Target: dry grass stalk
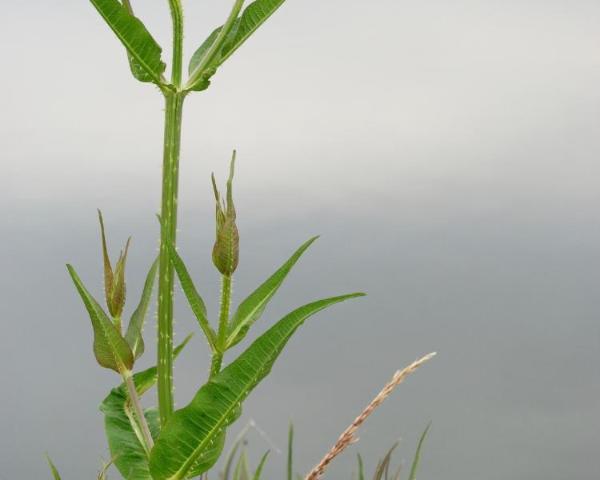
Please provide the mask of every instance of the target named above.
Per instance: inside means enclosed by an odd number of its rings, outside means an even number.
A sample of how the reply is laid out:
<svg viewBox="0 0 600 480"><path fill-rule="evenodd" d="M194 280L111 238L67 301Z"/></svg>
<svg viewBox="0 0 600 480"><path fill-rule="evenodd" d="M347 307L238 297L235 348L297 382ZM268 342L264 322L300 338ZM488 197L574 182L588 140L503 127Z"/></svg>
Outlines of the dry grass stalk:
<svg viewBox="0 0 600 480"><path fill-rule="evenodd" d="M358 429L378 406L379 407L398 385L404 381L408 376L419 368L424 363L437 354L434 352L425 356L414 362L402 370L397 371L391 379L371 402L340 436L335 444L323 458L312 470L305 478L305 480L318 480L322 475L324 471L333 460L349 446L359 440L355 435Z"/></svg>

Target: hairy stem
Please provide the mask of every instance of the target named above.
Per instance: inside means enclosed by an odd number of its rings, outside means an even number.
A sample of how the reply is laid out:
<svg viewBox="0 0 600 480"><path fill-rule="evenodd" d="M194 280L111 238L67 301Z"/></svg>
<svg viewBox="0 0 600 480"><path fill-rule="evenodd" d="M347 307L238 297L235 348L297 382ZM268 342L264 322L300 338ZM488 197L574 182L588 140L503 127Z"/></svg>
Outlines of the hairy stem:
<svg viewBox="0 0 600 480"><path fill-rule="evenodd" d="M129 399L134 410L137 422L140 426L145 448L148 454L150 452L154 444L153 439L141 405L135 386L131 372L128 371L123 374L123 378L127 386Z"/></svg>
<svg viewBox="0 0 600 480"><path fill-rule="evenodd" d="M218 374L221 368L223 356L226 346L228 329L229 327L229 318L231 299L232 281L232 277L227 275L222 275L222 283L221 300L218 331L217 334L216 351L213 355L211 365L210 378Z"/></svg>
<svg viewBox="0 0 600 480"><path fill-rule="evenodd" d="M165 118L164 147L161 222L161 232L159 270L158 316L158 399L161 424L165 424L172 412L174 404L173 397L173 288L174 272L170 256L170 246L176 244L177 213L178 179L182 112L184 96L181 92L165 92L166 103Z"/></svg>

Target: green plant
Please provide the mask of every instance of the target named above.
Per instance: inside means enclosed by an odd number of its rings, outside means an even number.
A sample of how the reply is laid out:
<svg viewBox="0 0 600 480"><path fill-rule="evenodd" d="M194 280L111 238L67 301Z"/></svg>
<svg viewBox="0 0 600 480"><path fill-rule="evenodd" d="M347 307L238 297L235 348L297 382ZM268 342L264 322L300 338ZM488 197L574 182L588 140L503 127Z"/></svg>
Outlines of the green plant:
<svg viewBox="0 0 600 480"><path fill-rule="evenodd" d="M109 254L103 217L99 211L104 278L106 311L85 286L72 266L66 266L89 315L94 333L93 350L99 364L116 372L121 378L121 385L112 390L101 404L112 462L126 480L179 480L203 475L216 463L223 450L227 428L239 417L244 399L268 373L289 339L307 318L332 305L364 294L354 293L322 299L297 308L277 322L256 340L238 357L222 369L226 352L244 339L295 264L317 237L307 241L270 277L253 292L231 314L231 288L239 257L239 238L233 194L235 151L232 159L224 197L220 193L213 175L212 181L216 204L216 231L212 259L221 276L222 288L217 322L211 322L205 304L176 248L178 178L183 104L189 93L206 90L219 67L280 7L284 0L255 0L243 9L244 0L235 0L226 21L211 33L190 58L187 80L183 79L183 8L180 0L169 0L173 36L171 73L169 81L165 75L166 66L162 59L162 50L140 19L136 17L130 0L90 0L93 5L124 46L132 75L141 82L154 84L165 98L165 113L161 210L159 215L160 235L160 253L149 269L139 303L125 326L123 319L126 297L125 270L130 241L126 243L113 268ZM208 379L188 405L175 411L173 396L173 362L190 337L175 349L173 345L173 291L175 274L212 352L212 360ZM155 367L134 373L135 364L144 351L143 328L157 275L158 279L158 307L157 362ZM157 387L158 408L144 410L140 399L150 388ZM58 472L51 463L52 474L58 479ZM102 469L100 478L104 478L106 469Z"/></svg>

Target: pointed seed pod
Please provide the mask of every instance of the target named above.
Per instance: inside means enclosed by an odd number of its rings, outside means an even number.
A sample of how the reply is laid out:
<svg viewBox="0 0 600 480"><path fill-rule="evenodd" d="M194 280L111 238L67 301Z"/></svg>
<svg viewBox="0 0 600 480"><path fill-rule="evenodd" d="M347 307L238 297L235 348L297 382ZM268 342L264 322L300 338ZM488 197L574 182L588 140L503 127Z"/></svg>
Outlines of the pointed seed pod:
<svg viewBox="0 0 600 480"><path fill-rule="evenodd" d="M239 259L239 235L235 220L236 216L235 207L233 202L232 187L234 172L236 153L234 150L230 166L230 172L227 184L226 198L222 199L217 188L214 173L212 176L212 181L216 204L216 238L212 254L213 263L222 275L232 276L237 267Z"/></svg>

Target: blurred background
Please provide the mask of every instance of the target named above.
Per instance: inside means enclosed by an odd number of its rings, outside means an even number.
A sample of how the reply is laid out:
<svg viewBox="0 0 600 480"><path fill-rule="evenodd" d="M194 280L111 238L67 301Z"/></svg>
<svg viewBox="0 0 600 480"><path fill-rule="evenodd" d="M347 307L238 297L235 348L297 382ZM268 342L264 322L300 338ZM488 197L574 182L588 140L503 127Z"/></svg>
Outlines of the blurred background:
<svg viewBox="0 0 600 480"><path fill-rule="evenodd" d="M440 355L402 385L361 431L361 441L334 464L326 478L349 479L355 467L355 452L362 452L369 472L387 448L400 438L397 460L411 458L419 435L429 421L434 422L424 450L420 479L466 479L591 480L600 472L600 320L600 162L600 3L593 1L407 1L289 0L215 76L210 90L189 98L184 111L179 246L214 316L219 285L210 257L214 233L211 170L224 182L232 148L238 148L236 198L241 236L241 258L233 298L239 302L300 244L315 233L323 235L299 263L253 332L254 337L295 306L322 296L364 289L370 296L322 312L298 332L268 378L250 397L232 435L252 418L271 439L251 434L253 464L267 448L285 449L288 421L296 423L296 471L306 473L395 370L433 349ZM102 267L96 208L103 209L112 255L133 235L127 273L130 314L148 267L157 251L163 103L155 87L139 84L130 76L123 49L87 1L31 1L5 4L0 21L0 113L1 322L0 349L0 480L49 478L43 452L51 454L66 480L92 478L107 452L98 404L118 381L114 373L98 368L91 352L91 327L63 265L72 262L97 297L102 293ZM176 365L176 403L183 407L206 377L210 357L195 321L178 291L176 338L197 334ZM187 56L226 15L230 1L187 0ZM132 3L170 58L170 27L166 0ZM269 478L283 478L285 455L273 454L268 465ZM146 328L148 351L141 364L153 365L154 316Z"/></svg>

